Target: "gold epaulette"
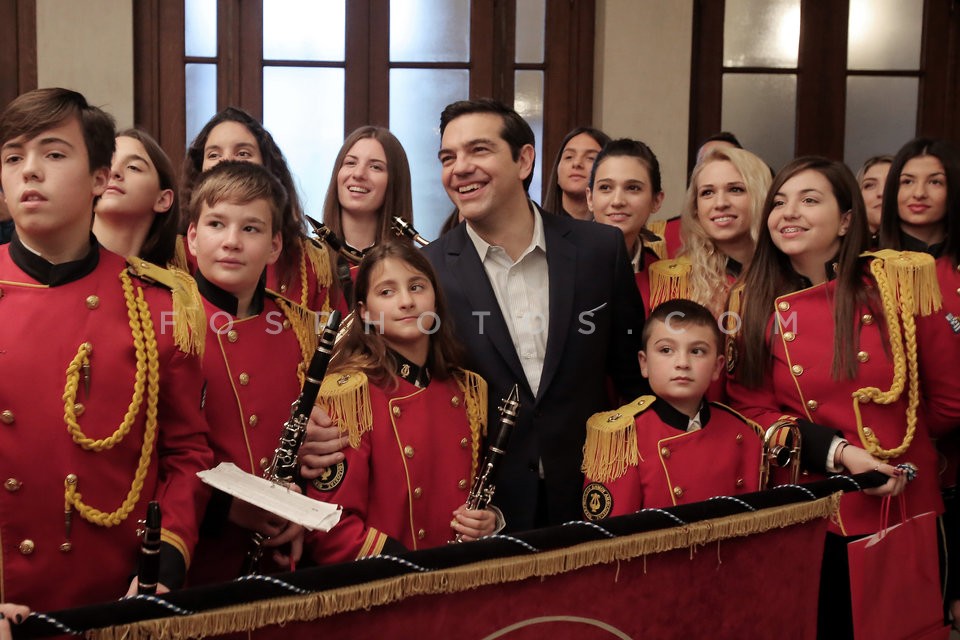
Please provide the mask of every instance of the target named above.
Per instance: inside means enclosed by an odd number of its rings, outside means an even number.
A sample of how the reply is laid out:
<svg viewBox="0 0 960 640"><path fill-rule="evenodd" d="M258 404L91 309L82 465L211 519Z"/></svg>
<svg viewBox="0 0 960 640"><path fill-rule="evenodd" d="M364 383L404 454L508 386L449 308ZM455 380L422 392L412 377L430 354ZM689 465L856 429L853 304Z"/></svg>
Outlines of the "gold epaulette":
<svg viewBox="0 0 960 640"><path fill-rule="evenodd" d="M710 401L709 404L712 408L715 407L733 415L742 421L754 431L761 440L764 438L765 431L760 424L750 419L728 406L722 403L714 401Z"/></svg>
<svg viewBox="0 0 960 640"><path fill-rule="evenodd" d="M178 235L175 244L175 250L173 258L168 265L169 268L176 268L189 273L190 269L186 245L187 241L185 237L186 236Z"/></svg>
<svg viewBox="0 0 960 640"><path fill-rule="evenodd" d="M665 233L667 220L648 220L644 226L655 238L644 238L644 245L652 250L661 260L667 258L668 254L665 237Z"/></svg>
<svg viewBox="0 0 960 640"><path fill-rule="evenodd" d="M464 395L467 415L471 433L472 451L471 478L475 477L479 462L479 454L481 438L487 434L488 408L488 391L486 382L480 375L462 368L455 377L457 383Z"/></svg>
<svg viewBox="0 0 960 640"><path fill-rule="evenodd" d="M298 341L301 352L301 363L298 369L298 377L302 386L306 369L317 347L318 339L317 333L318 325L317 314L309 309L287 299L280 294L268 289L265 293L274 301L284 314L292 329Z"/></svg>
<svg viewBox="0 0 960 640"><path fill-rule="evenodd" d="M332 282L331 260L329 251L325 245L315 243L309 239L305 238L302 241L302 249L304 253L305 259L309 261L317 277L318 283L328 288Z"/></svg>
<svg viewBox="0 0 960 640"><path fill-rule="evenodd" d="M175 268L164 268L131 255L127 260L130 273L145 281L165 287L171 291L174 333L174 341L178 348L185 353L202 356L205 342L206 316L201 298L195 280L185 271Z"/></svg>
<svg viewBox="0 0 960 640"><path fill-rule="evenodd" d="M692 265L687 257L672 259L662 259L652 264L648 267L650 282L650 308L653 309L660 304L668 300L689 298L689 276L692 270Z"/></svg>
<svg viewBox="0 0 960 640"><path fill-rule="evenodd" d="M650 407L656 399L655 396L642 396L616 410L596 413L587 420L587 429L582 468L587 477L594 481L602 483L614 480L622 476L630 466L636 466L639 462L635 417Z"/></svg>
<svg viewBox="0 0 960 640"><path fill-rule="evenodd" d="M349 437L350 447L358 448L363 435L372 429L373 423L369 386L366 374L359 372L337 372L326 376L321 384L317 404L323 406L342 433L346 433Z"/></svg>
<svg viewBox="0 0 960 640"><path fill-rule="evenodd" d="M936 273L936 265L933 257L925 253L885 249L873 252L867 252L861 255L880 262L889 282L894 288L892 292L902 304L907 303L907 309L914 315L927 316L940 309L942 301Z"/></svg>

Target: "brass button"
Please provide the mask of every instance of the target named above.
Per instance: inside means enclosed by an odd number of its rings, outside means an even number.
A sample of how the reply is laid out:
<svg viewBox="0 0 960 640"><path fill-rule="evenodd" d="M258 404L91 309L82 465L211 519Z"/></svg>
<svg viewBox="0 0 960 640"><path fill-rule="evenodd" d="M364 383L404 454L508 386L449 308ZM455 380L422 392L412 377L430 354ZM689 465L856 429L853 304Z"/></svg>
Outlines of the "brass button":
<svg viewBox="0 0 960 640"><path fill-rule="evenodd" d="M85 406L81 403L75 403L73 407L75 416L78 417L82 416L85 411Z"/></svg>
<svg viewBox="0 0 960 640"><path fill-rule="evenodd" d="M959 287L956 291L959 296L960 294L960 289Z"/></svg>
<svg viewBox="0 0 960 640"><path fill-rule="evenodd" d="M864 426L862 430L865 436L869 437L873 435L873 432L871 428Z"/></svg>
<svg viewBox="0 0 960 640"><path fill-rule="evenodd" d="M682 497L684 493L684 491L680 486L676 486L673 488L673 492L676 497Z"/></svg>
<svg viewBox="0 0 960 640"><path fill-rule="evenodd" d="M465 479L461 479L458 483L458 488L461 490L465 490L467 487L467 482Z"/></svg>
<svg viewBox="0 0 960 640"><path fill-rule="evenodd" d="M403 451L405 456L409 458L413 458L415 454L415 451L413 447L409 445L405 446Z"/></svg>
<svg viewBox="0 0 960 640"><path fill-rule="evenodd" d="M743 443L743 434L739 433L736 436L736 441L738 445Z"/></svg>
<svg viewBox="0 0 960 640"><path fill-rule="evenodd" d="M426 533L424 529L419 529L417 533L417 535L418 539L423 540L425 537Z"/></svg>
<svg viewBox="0 0 960 640"><path fill-rule="evenodd" d="M460 398L457 396L453 396L450 402L451 406L455 407L459 407L460 403Z"/></svg>
<svg viewBox="0 0 960 640"><path fill-rule="evenodd" d="M864 363L868 362L870 358L869 354L867 352L863 351L859 351L857 354L857 358L859 362Z"/></svg>
<svg viewBox="0 0 960 640"><path fill-rule="evenodd" d="M808 409L812 411L816 411L819 405L819 403L815 400L810 400L806 401L806 405Z"/></svg>
<svg viewBox="0 0 960 640"><path fill-rule="evenodd" d="M660 453L663 458L669 458L671 454L671 450L667 447L663 447L660 449Z"/></svg>
<svg viewBox="0 0 960 640"><path fill-rule="evenodd" d="M744 482L743 478L738 478L736 481L736 486L737 488L741 488L744 486Z"/></svg>
<svg viewBox="0 0 960 640"><path fill-rule="evenodd" d="M241 386L245 386L249 384L250 380L250 375L244 372L239 375L239 383Z"/></svg>
<svg viewBox="0 0 960 640"><path fill-rule="evenodd" d="M227 334L227 338L229 342L233 343L237 342L238 338L238 332L235 330L230 329Z"/></svg>
<svg viewBox="0 0 960 640"><path fill-rule="evenodd" d="M62 553L67 553L71 551L72 549L72 543L68 541L60 544L59 549Z"/></svg>
<svg viewBox="0 0 960 640"><path fill-rule="evenodd" d="M288 285L284 283L285 284L281 284L280 288L280 292L283 293L287 291Z"/></svg>
<svg viewBox="0 0 960 640"><path fill-rule="evenodd" d="M98 309L100 302L99 297L95 295L91 295L86 298L86 305L88 309L93 310Z"/></svg>
<svg viewBox="0 0 960 640"><path fill-rule="evenodd" d="M783 334L783 338L785 341L790 342L794 340L796 336L793 332L788 331Z"/></svg>
<svg viewBox="0 0 960 640"><path fill-rule="evenodd" d="M414 490L413 495L415 499L417 499L421 498L423 493L423 489L420 487L416 487Z"/></svg>
<svg viewBox="0 0 960 640"><path fill-rule="evenodd" d="M270 465L270 461L271 460L266 457L264 457L259 460L261 469L265 471L269 466Z"/></svg>
<svg viewBox="0 0 960 640"><path fill-rule="evenodd" d="M21 481L17 479L13 478L8 478L4 484L5 489L10 492L15 492L19 490L22 485Z"/></svg>
<svg viewBox="0 0 960 640"><path fill-rule="evenodd" d="M29 555L33 553L35 549L35 542L29 539L25 539L20 543L18 547L21 554L25 555Z"/></svg>
<svg viewBox="0 0 960 640"><path fill-rule="evenodd" d="M402 413L400 407L396 405L394 405L391 410L393 415L396 417L400 417L401 413Z"/></svg>
<svg viewBox="0 0 960 640"><path fill-rule="evenodd" d="M284 319L283 324L282 322L283 329L287 330L291 329L292 325L289 319Z"/></svg>
<svg viewBox="0 0 960 640"><path fill-rule="evenodd" d="M251 414L248 420L248 423L250 427L256 427L258 423L259 419L257 415L255 414Z"/></svg>
<svg viewBox="0 0 960 640"><path fill-rule="evenodd" d="M69 474L65 477L65 481L68 485L73 486L77 484L78 479L76 475L72 473L70 474Z"/></svg>
<svg viewBox="0 0 960 640"><path fill-rule="evenodd" d="M870 400L869 396L863 393L861 393L857 395L857 399L859 403L864 404L870 402Z"/></svg>
<svg viewBox="0 0 960 640"><path fill-rule="evenodd" d="M802 375L802 374L804 370L802 366L798 364L795 364L791 366L791 370L793 374L797 376Z"/></svg>
<svg viewBox="0 0 960 640"><path fill-rule="evenodd" d="M862 323L865 325L872 325L874 321L873 315L869 314L864 314L861 319Z"/></svg>
<svg viewBox="0 0 960 640"><path fill-rule="evenodd" d="M15 416L13 412L9 410L5 410L0 413L0 419L3 423L8 425L13 424L15 420Z"/></svg>
<svg viewBox="0 0 960 640"><path fill-rule="evenodd" d="M460 447L464 449L468 448L469 442L468 438L465 437L461 439L460 443Z"/></svg>
<svg viewBox="0 0 960 640"><path fill-rule="evenodd" d="M786 311L790 309L790 305L789 302L785 301L780 301L777 306L778 310L782 311Z"/></svg>

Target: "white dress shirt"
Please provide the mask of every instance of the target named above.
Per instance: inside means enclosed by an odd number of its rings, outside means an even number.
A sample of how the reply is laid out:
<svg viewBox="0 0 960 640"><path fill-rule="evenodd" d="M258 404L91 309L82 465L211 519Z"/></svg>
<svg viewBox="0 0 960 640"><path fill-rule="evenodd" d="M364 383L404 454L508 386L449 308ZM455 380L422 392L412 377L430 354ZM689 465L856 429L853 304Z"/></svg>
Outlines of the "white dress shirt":
<svg viewBox="0 0 960 640"><path fill-rule="evenodd" d="M549 324L549 280L544 230L540 212L531 205L534 222L533 236L530 244L514 262L502 247L489 244L484 240L467 224L466 231L475 247L487 274L531 390L537 396L545 355Z"/></svg>

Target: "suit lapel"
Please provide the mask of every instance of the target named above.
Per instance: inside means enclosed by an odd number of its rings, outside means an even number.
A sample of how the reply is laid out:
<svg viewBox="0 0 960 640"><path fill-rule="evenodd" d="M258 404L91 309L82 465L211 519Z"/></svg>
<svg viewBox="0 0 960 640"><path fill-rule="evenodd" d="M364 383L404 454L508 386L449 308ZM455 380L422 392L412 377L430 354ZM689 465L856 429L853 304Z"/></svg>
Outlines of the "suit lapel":
<svg viewBox="0 0 960 640"><path fill-rule="evenodd" d="M478 323L482 321L483 337L490 341L510 370L516 382L527 387L530 394L529 385L488 277L475 248L466 232L466 224L461 224L452 232L448 251L445 257L450 272L456 277L469 304L469 312L490 312L480 318L472 318L468 326L470 330L479 327Z"/></svg>
<svg viewBox="0 0 960 640"><path fill-rule="evenodd" d="M541 213L546 243L549 280L549 323L545 357L538 393L538 400L549 386L556 372L563 353L573 315L574 286L577 269L577 247L566 237L570 230L564 231L555 225L556 219L550 214Z"/></svg>

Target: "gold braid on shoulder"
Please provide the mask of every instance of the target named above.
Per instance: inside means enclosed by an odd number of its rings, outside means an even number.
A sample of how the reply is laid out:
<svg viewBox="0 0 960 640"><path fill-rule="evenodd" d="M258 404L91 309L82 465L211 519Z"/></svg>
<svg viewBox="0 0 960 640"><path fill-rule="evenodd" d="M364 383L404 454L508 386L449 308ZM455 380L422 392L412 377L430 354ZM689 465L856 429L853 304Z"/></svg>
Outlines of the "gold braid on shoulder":
<svg viewBox="0 0 960 640"><path fill-rule="evenodd" d="M485 436L487 432L488 408L488 393L486 381L480 376L462 368L455 377L457 384L464 394L466 411L470 427L472 447L471 466L471 480L475 478L479 463L481 436Z"/></svg>
<svg viewBox="0 0 960 640"><path fill-rule="evenodd" d="M876 387L864 387L853 393L853 407L860 439L866 450L879 459L887 460L901 456L909 449L916 432L919 397L919 381L915 318L916 314L927 315L940 308L941 302L933 257L925 254L885 250L866 255L871 258L870 270L876 282L886 322L894 372L890 390L883 391ZM906 416L906 431L902 442L894 448L883 448L874 432L863 425L859 404L867 403L892 404L900 398L906 386L908 393Z"/></svg>
<svg viewBox="0 0 960 640"><path fill-rule="evenodd" d="M301 360L298 366L297 374L300 385L304 383L306 370L317 346L318 338L316 331L317 327L317 314L301 305L297 305L287 300L278 294L270 292L274 300L285 316L296 336L301 350Z"/></svg>
<svg viewBox="0 0 960 640"><path fill-rule="evenodd" d="M327 313L331 312L329 289L333 279L329 252L325 245L319 246L309 239L305 238L301 240L302 256L300 262L301 296L300 305L309 308L309 278L307 266L308 262L313 268L318 284L328 289L320 312Z"/></svg>
<svg viewBox="0 0 960 640"><path fill-rule="evenodd" d="M66 384L62 398L64 402L64 417L67 429L74 441L83 449L96 452L108 450L123 440L129 433L146 399L145 427L140 456L131 486L123 503L114 511L106 512L93 507L84 502L78 488L79 479L72 473L65 480L65 506L68 541L64 544L69 546L70 512L75 508L81 517L93 524L105 527L117 525L126 519L139 500L154 448L157 430L159 383L159 359L156 336L149 307L139 287L135 295L130 275L124 270L119 274L127 307L129 324L135 349L136 369L133 394L123 421L111 436L101 439L92 439L83 432L77 420L76 398L82 369L89 361L94 347L88 342L82 343L66 371Z"/></svg>

